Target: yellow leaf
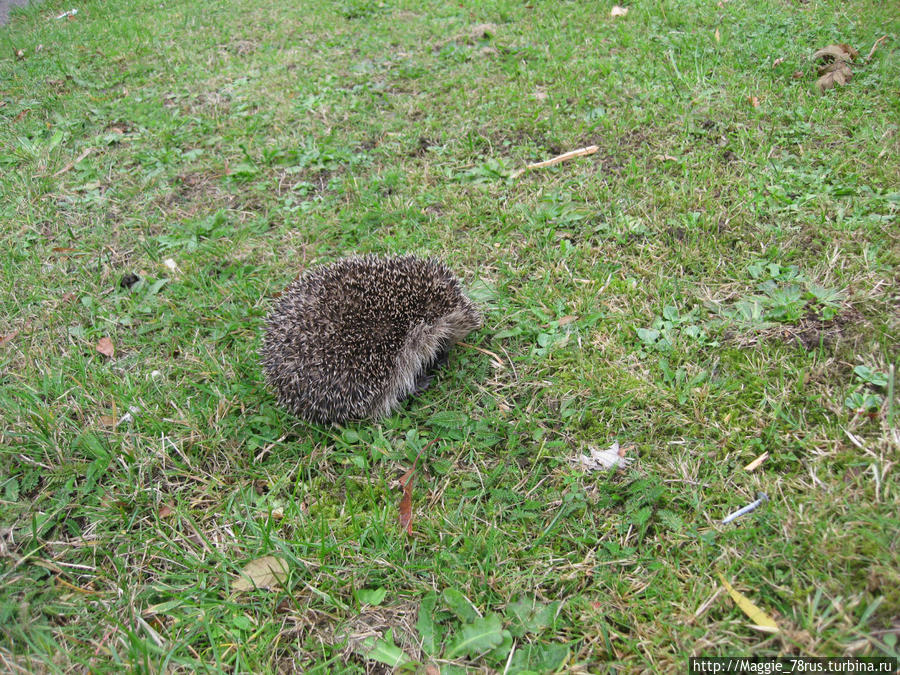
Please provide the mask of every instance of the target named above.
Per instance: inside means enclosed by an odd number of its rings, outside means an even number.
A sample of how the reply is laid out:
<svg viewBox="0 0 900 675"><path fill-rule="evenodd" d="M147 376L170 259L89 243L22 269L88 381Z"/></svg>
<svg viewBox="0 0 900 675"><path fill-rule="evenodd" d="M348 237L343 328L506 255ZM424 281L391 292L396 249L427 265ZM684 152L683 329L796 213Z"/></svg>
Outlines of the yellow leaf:
<svg viewBox="0 0 900 675"><path fill-rule="evenodd" d="M240 592L251 590L255 588L266 589L278 589L289 573L287 563L281 558L274 556L264 556L247 563L232 583L232 590Z"/></svg>
<svg viewBox="0 0 900 675"><path fill-rule="evenodd" d="M769 456L768 450L766 451L745 466L744 470L748 472L752 472L762 464Z"/></svg>
<svg viewBox="0 0 900 675"><path fill-rule="evenodd" d="M723 585L735 603L754 623L752 627L758 630L771 633L777 633L779 629L775 621L745 596L732 587L730 583L725 579L723 575L719 574L718 575Z"/></svg>

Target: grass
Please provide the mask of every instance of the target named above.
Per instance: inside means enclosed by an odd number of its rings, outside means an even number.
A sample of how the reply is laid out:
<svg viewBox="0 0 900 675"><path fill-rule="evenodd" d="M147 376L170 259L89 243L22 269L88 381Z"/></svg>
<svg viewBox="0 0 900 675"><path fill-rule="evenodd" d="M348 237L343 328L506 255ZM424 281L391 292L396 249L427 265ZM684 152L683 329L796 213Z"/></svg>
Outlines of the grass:
<svg viewBox="0 0 900 675"><path fill-rule="evenodd" d="M898 655L900 582L897 404L892 366L898 363L898 10L877 1L644 3L615 20L604 3L412 2L85 1L71 20L53 19L70 6L50 0L18 11L0 32L0 317L0 664L8 672L217 671L379 672L408 659L456 671L684 672L689 655ZM416 252L446 259L486 311L486 327L457 348L433 388L390 419L335 428L303 424L279 409L262 381L257 358L261 323L272 296L307 266L362 252ZM884 34L890 36L845 86L818 97L809 55L836 41L866 52ZM236 593L232 587L246 563L273 554L289 571L275 588ZM617 441L629 448L629 470L586 474L571 458ZM719 573L779 622L781 633L761 634L720 589ZM413 537L398 527L399 478L421 456L413 489ZM597 154L516 176L520 167L592 143ZM725 527L719 521L762 489L772 501ZM742 467L766 450L770 458L751 474ZM96 351L102 337L114 343L112 358Z"/></svg>

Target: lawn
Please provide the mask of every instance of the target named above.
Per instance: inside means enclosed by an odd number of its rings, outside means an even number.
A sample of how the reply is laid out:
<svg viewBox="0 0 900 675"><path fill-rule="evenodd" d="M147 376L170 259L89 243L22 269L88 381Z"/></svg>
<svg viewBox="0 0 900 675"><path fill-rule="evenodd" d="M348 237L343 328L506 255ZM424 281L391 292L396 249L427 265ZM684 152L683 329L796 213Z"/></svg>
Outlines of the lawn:
<svg viewBox="0 0 900 675"><path fill-rule="evenodd" d="M0 38L0 670L7 672L390 672L687 672L689 655L898 656L900 625L900 413L895 392L900 330L900 6L873 0L636 2L614 17L611 3L253 0L49 1L14 11ZM274 296L303 270L354 253L408 253L439 257L456 272L485 315L485 326L456 348L430 389L389 418L339 427L306 424L280 409L264 382L258 358L263 320ZM815 51L842 42L858 51L845 84L818 92ZM618 444L629 463L600 471L577 459ZM765 632L736 605L724 580L778 625ZM526 165L591 145L594 153L523 172ZM721 520L761 493L769 502L725 525ZM407 494L411 534L399 522L403 485L415 463Z"/></svg>

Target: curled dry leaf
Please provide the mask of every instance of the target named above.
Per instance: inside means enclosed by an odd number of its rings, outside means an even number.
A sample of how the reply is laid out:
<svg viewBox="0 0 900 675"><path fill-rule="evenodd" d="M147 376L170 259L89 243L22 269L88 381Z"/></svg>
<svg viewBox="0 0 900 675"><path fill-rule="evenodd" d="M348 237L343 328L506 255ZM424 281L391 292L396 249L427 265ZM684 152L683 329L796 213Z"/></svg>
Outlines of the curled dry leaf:
<svg viewBox="0 0 900 675"><path fill-rule="evenodd" d="M110 358L114 356L115 351L114 346L111 340L107 337L102 337L98 342L95 347L97 351L101 354Z"/></svg>
<svg viewBox="0 0 900 675"><path fill-rule="evenodd" d="M235 578L232 584L232 590L240 592L248 591L255 588L262 589L278 589L289 573L287 564L282 558L275 556L265 556L248 562Z"/></svg>
<svg viewBox="0 0 900 675"><path fill-rule="evenodd" d="M813 54L812 58L814 61L823 60L838 60L847 62L851 62L856 59L859 55L858 51L852 47L843 43L833 44L818 50Z"/></svg>
<svg viewBox="0 0 900 675"><path fill-rule="evenodd" d="M174 514L174 509L168 504L163 504L159 509L157 513L159 518L165 518L169 517Z"/></svg>
<svg viewBox="0 0 900 675"><path fill-rule="evenodd" d="M785 57L779 57L774 60L772 64L772 68L776 67L785 61Z"/></svg>
<svg viewBox="0 0 900 675"><path fill-rule="evenodd" d="M610 16L615 18L616 17L622 17L626 16L628 12L628 8L616 5L610 10Z"/></svg>

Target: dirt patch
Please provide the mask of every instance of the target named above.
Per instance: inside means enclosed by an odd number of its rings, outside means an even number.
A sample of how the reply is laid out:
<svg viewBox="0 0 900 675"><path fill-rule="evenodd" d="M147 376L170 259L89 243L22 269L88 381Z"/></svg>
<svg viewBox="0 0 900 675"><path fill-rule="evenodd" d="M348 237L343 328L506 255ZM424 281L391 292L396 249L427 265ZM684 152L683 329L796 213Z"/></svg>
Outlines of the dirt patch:
<svg viewBox="0 0 900 675"><path fill-rule="evenodd" d="M732 329L727 331L723 337L728 342L743 348L755 345L762 342L779 341L788 344L798 344L810 351L822 347L832 351L841 343L855 340L867 324L861 314L853 308L847 308L834 318L829 320L820 319L814 312L810 312L795 324L780 324L757 330Z"/></svg>

